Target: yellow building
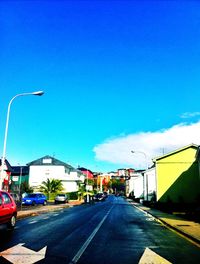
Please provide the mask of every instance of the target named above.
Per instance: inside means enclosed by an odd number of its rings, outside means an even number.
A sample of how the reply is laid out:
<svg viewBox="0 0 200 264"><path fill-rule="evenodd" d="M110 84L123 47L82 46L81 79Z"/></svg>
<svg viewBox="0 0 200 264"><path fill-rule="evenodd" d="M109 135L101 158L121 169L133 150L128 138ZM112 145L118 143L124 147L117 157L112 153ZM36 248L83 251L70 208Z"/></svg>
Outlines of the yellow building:
<svg viewBox="0 0 200 264"><path fill-rule="evenodd" d="M155 159L154 160L156 168L157 188L157 201L166 203L167 202L177 203L192 204L200 202L200 178L199 155L199 146L192 144L162 156Z"/></svg>

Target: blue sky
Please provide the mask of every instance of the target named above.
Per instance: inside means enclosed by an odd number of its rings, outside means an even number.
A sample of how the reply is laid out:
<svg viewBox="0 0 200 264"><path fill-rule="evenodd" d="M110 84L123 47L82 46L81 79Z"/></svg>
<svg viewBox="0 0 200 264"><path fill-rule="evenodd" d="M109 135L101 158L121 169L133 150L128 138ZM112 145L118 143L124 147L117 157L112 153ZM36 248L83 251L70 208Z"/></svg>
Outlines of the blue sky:
<svg viewBox="0 0 200 264"><path fill-rule="evenodd" d="M65 1L0 1L0 30L1 34L0 49L0 147L3 153L3 144L7 107L11 98L20 93L42 90L46 93L42 97L30 96L16 98L11 107L7 144L6 156L12 165L25 164L46 155L51 155L74 166L78 165L105 172L124 167L144 168L144 157L139 154L131 154L130 150L134 149L145 152L150 159L163 153L191 143L200 144L200 108L199 104L200 92L199 84L200 80L200 3L195 1Z"/></svg>

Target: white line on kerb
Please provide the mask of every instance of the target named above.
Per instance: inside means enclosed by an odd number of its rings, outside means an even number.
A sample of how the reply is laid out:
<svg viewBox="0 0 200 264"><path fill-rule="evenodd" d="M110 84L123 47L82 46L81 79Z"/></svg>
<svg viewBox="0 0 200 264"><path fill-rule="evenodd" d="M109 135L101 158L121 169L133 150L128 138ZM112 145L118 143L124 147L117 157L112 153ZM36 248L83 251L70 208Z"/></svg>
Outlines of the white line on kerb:
<svg viewBox="0 0 200 264"><path fill-rule="evenodd" d="M113 205L108 212L106 214L98 225L94 230L92 233L85 242L74 257L73 258L69 264L73 264L77 263L80 258L92 240L104 222L108 216L113 207Z"/></svg>

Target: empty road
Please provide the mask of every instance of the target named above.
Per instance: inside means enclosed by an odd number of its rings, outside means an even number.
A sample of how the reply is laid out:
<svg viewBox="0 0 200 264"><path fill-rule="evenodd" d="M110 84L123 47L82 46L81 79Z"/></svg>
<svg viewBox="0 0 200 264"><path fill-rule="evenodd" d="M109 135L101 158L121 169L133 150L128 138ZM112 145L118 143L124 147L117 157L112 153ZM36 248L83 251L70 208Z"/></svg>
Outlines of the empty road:
<svg viewBox="0 0 200 264"><path fill-rule="evenodd" d="M92 205L86 204L78 206L23 219L18 221L16 228L13 232L7 232L3 226L0 230L0 263L23 263L27 264L32 263L87 264L111 264L164 263L196 264L200 262L200 248L165 227L159 223L152 217L136 208L121 197L117 197L110 195L105 202L99 202Z"/></svg>

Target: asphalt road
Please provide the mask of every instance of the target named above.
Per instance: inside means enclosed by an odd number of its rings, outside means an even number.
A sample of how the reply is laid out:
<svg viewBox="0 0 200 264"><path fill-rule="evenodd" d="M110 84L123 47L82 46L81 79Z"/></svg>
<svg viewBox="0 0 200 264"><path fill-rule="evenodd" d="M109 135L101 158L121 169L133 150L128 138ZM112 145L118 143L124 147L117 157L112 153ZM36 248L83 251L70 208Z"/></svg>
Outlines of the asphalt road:
<svg viewBox="0 0 200 264"><path fill-rule="evenodd" d="M155 219L134 207L121 197L110 196L106 201L97 203L93 205L87 204L35 216L18 221L14 232L8 232L3 228L0 229L0 263L23 263L27 264L32 263L87 264L121 264L166 263L195 264L200 263L200 248L196 246L160 224ZM161 263L161 258L165 259Z"/></svg>

